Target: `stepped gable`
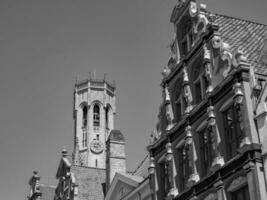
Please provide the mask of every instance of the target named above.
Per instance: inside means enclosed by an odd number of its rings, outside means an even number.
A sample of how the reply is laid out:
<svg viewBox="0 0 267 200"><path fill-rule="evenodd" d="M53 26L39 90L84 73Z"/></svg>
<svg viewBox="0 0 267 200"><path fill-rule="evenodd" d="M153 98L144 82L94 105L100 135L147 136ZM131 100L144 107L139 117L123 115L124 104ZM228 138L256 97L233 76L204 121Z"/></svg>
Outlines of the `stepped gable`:
<svg viewBox="0 0 267 200"><path fill-rule="evenodd" d="M215 15L215 19L214 23L218 25L220 34L221 34L222 40L230 45L230 49L232 52L239 48L243 51L247 57L249 62L255 69L256 73L263 74L267 74L267 68L263 66L259 63L259 57L261 52L264 45L264 42L267 37L267 26L262 24L241 19L227 16L218 14L213 14Z"/></svg>
<svg viewBox="0 0 267 200"><path fill-rule="evenodd" d="M101 169L88 167L82 166L72 165L71 168L71 172L73 172L75 177L76 183L78 183L78 199L81 200L103 200L104 198L104 192L103 187L104 189L103 183L105 183L106 171L105 169Z"/></svg>

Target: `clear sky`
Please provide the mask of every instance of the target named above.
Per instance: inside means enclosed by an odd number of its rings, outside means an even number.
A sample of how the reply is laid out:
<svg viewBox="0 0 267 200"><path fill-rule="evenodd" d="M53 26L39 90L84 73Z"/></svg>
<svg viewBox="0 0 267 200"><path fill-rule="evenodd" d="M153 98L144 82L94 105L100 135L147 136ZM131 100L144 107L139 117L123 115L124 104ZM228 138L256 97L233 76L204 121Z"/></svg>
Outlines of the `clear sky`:
<svg viewBox="0 0 267 200"><path fill-rule="evenodd" d="M117 90L117 111L115 127L123 132L127 140L127 145L126 149L128 169L133 169L145 155L150 132L155 126L157 118L158 107L161 101L161 93L160 84L162 67L166 65L169 54L167 47L173 36L173 28L169 21L170 15L176 0L48 0L15 0L0 0L0 7L0 172L0 193L1 199L10 200L25 199L28 191L27 183L34 170L39 170L43 180L54 178L60 157L61 147L66 146L71 153L73 142L72 95L76 74L86 79L88 72L96 69L97 78L102 78L106 72L108 80L116 80ZM206 3L209 10L222 14L238 17L267 24L266 10L267 6L267 0L201 0Z"/></svg>

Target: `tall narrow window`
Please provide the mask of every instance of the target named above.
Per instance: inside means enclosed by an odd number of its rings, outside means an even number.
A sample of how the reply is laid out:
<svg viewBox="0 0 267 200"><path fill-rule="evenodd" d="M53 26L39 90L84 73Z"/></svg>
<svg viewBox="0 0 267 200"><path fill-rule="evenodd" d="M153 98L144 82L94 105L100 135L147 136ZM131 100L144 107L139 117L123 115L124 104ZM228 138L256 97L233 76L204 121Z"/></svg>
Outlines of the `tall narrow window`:
<svg viewBox="0 0 267 200"><path fill-rule="evenodd" d="M180 111L182 111L181 107L181 103L180 100L176 102L176 114L177 122L179 122L180 121L182 116L182 112Z"/></svg>
<svg viewBox="0 0 267 200"><path fill-rule="evenodd" d="M93 123L94 127L99 127L100 125L100 110L99 105L95 104L97 105L94 105L93 112Z"/></svg>
<svg viewBox="0 0 267 200"><path fill-rule="evenodd" d="M159 172L159 192L158 190L160 198L161 199L165 199L167 195L167 190L166 186L167 188L166 182L167 184L166 179L166 171L165 162L161 162L163 163L159 163L159 168L158 166Z"/></svg>
<svg viewBox="0 0 267 200"><path fill-rule="evenodd" d="M201 84L199 79L198 81L197 81L194 83L195 87L195 101L197 105L202 99L201 88Z"/></svg>
<svg viewBox="0 0 267 200"><path fill-rule="evenodd" d="M178 149L179 168L179 173L178 171L179 179L179 191L183 191L186 187L186 184L189 177L189 159L188 150L189 150L184 144L183 147Z"/></svg>
<svg viewBox="0 0 267 200"><path fill-rule="evenodd" d="M95 166L97 169L98 165L98 160L96 158L95 162Z"/></svg>
<svg viewBox="0 0 267 200"><path fill-rule="evenodd" d="M105 110L105 117L106 129L109 129L109 110L108 106Z"/></svg>
<svg viewBox="0 0 267 200"><path fill-rule="evenodd" d="M224 125L226 140L226 144L227 160L231 159L231 158L237 154L237 151L242 138L241 130L240 129L240 125L238 119L238 113L234 105L233 105L229 108L223 113L224 117Z"/></svg>
<svg viewBox="0 0 267 200"><path fill-rule="evenodd" d="M210 167L212 162L212 158L211 151L212 151L211 146L212 145L211 138L211 133L209 129L210 128L206 128L199 133L200 138L200 142L201 158L202 177L206 176Z"/></svg>
<svg viewBox="0 0 267 200"><path fill-rule="evenodd" d="M82 129L83 133L82 142L82 146L83 148L87 147L87 136L86 127L83 127Z"/></svg>
<svg viewBox="0 0 267 200"><path fill-rule="evenodd" d="M86 127L87 125L87 108L88 107L84 106L82 111L83 113L83 119L82 123L83 127Z"/></svg>
<svg viewBox="0 0 267 200"><path fill-rule="evenodd" d="M184 104L183 99L184 99L182 91L183 89L182 90L182 85L183 83L181 78L179 78L176 83L175 86L175 94L174 92L175 98L175 115L177 124L180 120L181 120L183 112L183 102Z"/></svg>

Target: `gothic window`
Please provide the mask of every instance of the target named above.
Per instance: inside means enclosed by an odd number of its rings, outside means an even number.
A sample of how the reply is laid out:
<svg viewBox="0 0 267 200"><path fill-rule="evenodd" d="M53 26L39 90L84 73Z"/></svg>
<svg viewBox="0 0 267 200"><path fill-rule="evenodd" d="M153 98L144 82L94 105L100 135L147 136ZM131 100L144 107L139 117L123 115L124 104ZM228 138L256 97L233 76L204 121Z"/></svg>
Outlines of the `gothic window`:
<svg viewBox="0 0 267 200"><path fill-rule="evenodd" d="M186 184L189 177L189 157L188 150L189 152L188 146L184 145L182 145L184 146L178 149L179 169L178 173L179 179L179 191L183 191L186 187Z"/></svg>
<svg viewBox="0 0 267 200"><path fill-rule="evenodd" d="M231 158L237 154L237 151L242 138L241 129L240 131L240 126L238 118L238 113L233 103L223 114L224 120L224 127L226 140L226 144L227 160L231 159Z"/></svg>
<svg viewBox="0 0 267 200"><path fill-rule="evenodd" d="M85 105L82 110L83 116L82 120L83 119L82 123L83 127L86 127L87 125L87 108Z"/></svg>
<svg viewBox="0 0 267 200"><path fill-rule="evenodd" d="M239 189L233 192L231 192L231 198L232 196L231 200L250 200L249 191L248 192L248 187L246 184L246 186Z"/></svg>
<svg viewBox="0 0 267 200"><path fill-rule="evenodd" d="M93 112L93 123L94 127L99 127L100 125L100 110L99 105L95 104L97 105L94 105Z"/></svg>
<svg viewBox="0 0 267 200"><path fill-rule="evenodd" d="M87 136L86 127L83 127L82 131L83 131L82 135L83 133L82 138L82 146L83 148L87 147Z"/></svg>
<svg viewBox="0 0 267 200"><path fill-rule="evenodd" d="M105 112L105 117L106 129L109 129L109 109L110 108L106 107Z"/></svg>
<svg viewBox="0 0 267 200"><path fill-rule="evenodd" d="M202 177L206 176L211 165L212 161L212 157L211 152L212 154L212 149L211 132L207 126L206 128L199 132L200 142L200 149L201 161L201 165Z"/></svg>

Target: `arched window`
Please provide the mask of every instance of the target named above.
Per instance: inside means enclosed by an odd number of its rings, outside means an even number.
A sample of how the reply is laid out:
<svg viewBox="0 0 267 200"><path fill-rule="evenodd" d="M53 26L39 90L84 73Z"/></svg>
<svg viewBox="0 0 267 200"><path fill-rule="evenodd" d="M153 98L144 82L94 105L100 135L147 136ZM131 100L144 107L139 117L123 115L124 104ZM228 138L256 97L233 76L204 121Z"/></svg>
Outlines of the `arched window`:
<svg viewBox="0 0 267 200"><path fill-rule="evenodd" d="M86 127L87 125L87 108L85 105L83 108L83 122L82 123L83 127Z"/></svg>
<svg viewBox="0 0 267 200"><path fill-rule="evenodd" d="M105 112L105 117L106 129L109 129L109 109L110 108L106 107Z"/></svg>
<svg viewBox="0 0 267 200"><path fill-rule="evenodd" d="M94 127L99 127L100 125L100 110L99 105L95 104L97 105L94 105L93 112L93 123Z"/></svg>

